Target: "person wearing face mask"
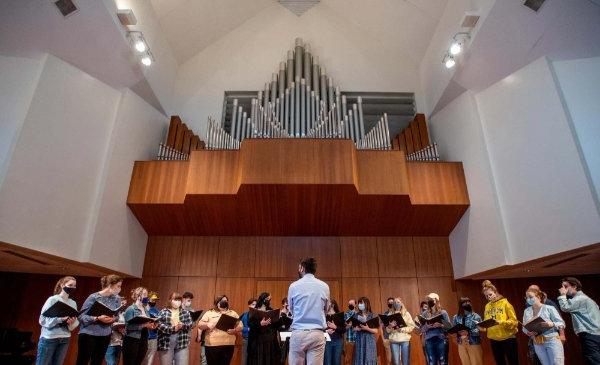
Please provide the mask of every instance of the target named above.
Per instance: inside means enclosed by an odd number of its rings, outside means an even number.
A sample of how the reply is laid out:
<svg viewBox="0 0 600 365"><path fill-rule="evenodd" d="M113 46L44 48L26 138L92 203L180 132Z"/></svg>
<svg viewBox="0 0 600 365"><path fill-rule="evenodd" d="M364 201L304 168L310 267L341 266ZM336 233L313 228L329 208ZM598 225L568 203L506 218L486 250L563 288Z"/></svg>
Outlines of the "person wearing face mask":
<svg viewBox="0 0 600 365"><path fill-rule="evenodd" d="M344 349L344 355L349 357L353 355L356 336L356 334L353 329L350 327L346 329ZM348 310L344 314L344 320L347 321L356 314L356 303L355 299L350 299L348 302ZM348 359L343 362L350 363L352 359Z"/></svg>
<svg viewBox="0 0 600 365"><path fill-rule="evenodd" d="M248 300L248 310L244 312L240 315L240 320L243 324L242 335L242 342L241 365L247 365L248 341L248 337L250 328L249 327L249 309L256 307L257 300L253 298Z"/></svg>
<svg viewBox="0 0 600 365"><path fill-rule="evenodd" d="M289 309L289 305L287 297L284 297L281 302L280 317L292 318L292 314ZM289 336L285 341L281 342L281 357L280 355L281 364L285 364L288 356L289 350ZM280 319L278 330L280 332L285 332L289 331L290 327L290 322L286 322Z"/></svg>
<svg viewBox="0 0 600 365"><path fill-rule="evenodd" d="M438 293L430 293L427 297L427 309L422 315L423 318L428 319L441 315L443 324L438 322L433 324L421 323L420 330L423 334L423 338L425 342L427 356L426 358L429 365L448 365L448 356L449 346L446 331L450 325L450 320L448 314L441 306Z"/></svg>
<svg viewBox="0 0 600 365"><path fill-rule="evenodd" d="M393 365L410 365L410 345L411 333L415 328L416 326L410 314L405 307L400 297L393 299L392 313L387 313L392 314L400 313L407 327L398 328L396 321L390 321L389 325L385 328L385 331L389 336L391 355Z"/></svg>
<svg viewBox="0 0 600 365"><path fill-rule="evenodd" d="M262 364L276 365L280 364L280 352L279 341L277 331L279 323L271 323L271 319L261 319L255 316L250 316L248 322L249 329L248 340L248 353L247 361L248 365L264 365ZM264 292L259 295L256 304L254 308L263 311L273 310L270 305L271 297L268 292Z"/></svg>
<svg viewBox="0 0 600 365"><path fill-rule="evenodd" d="M142 365L152 365L157 349L157 329L149 329L148 336L148 347L146 355ZM147 307L147 312L150 317L154 318L158 318L160 311L156 307L159 297L156 292L150 292Z"/></svg>
<svg viewBox="0 0 600 365"><path fill-rule="evenodd" d="M222 315L227 315L239 319L239 315L229 307L229 301L227 295L221 295L215 298L214 307L204 313L198 324L199 329L206 331L205 338L205 348L207 365L228 365L233 357L236 339L236 334L242 332L243 325L239 320L235 329L228 329L226 332L216 328L216 325Z"/></svg>
<svg viewBox="0 0 600 365"><path fill-rule="evenodd" d="M187 291L182 294L182 302L181 309L189 311L191 315L194 311L193 306L193 302L194 296L192 292ZM205 345L202 341L201 351L202 361L203 365L206 365L205 358L206 358L205 349ZM192 339L192 333L194 328L196 328L199 317L195 322L192 318L193 322L192 327L188 330L188 334ZM188 358L189 356L189 347L183 351L188 351Z"/></svg>
<svg viewBox="0 0 600 365"><path fill-rule="evenodd" d="M559 305L562 311L567 313L571 313L574 330L580 342L583 357L587 364L600 364L600 310L598 304L582 292L582 283L577 279L573 277L567 277L562 279L562 285L559 289L560 296L558 298Z"/></svg>
<svg viewBox="0 0 600 365"><path fill-rule="evenodd" d="M525 325L534 319L539 317L545 321L542 326L545 330L541 333L531 332L523 326L523 332L533 339L535 352L542 365L564 365L564 349L559 337L559 329L565 327L565 324L557 310L553 307L542 303L544 297L543 293L538 289L529 289L526 293L526 300L529 307L525 309L522 323Z"/></svg>
<svg viewBox="0 0 600 365"><path fill-rule="evenodd" d="M353 365L377 365L377 355L376 336L378 332L378 328L371 328L365 324L366 322L378 316L372 312L369 299L365 297L358 298L358 312L356 313L356 317L360 322L365 323L353 328L356 333L353 361Z"/></svg>
<svg viewBox="0 0 600 365"><path fill-rule="evenodd" d="M192 319L189 311L181 308L182 302L182 295L174 291L169 297L166 307L161 310L159 314L158 325L158 343L157 348L159 355L161 365L188 365L189 359L188 347L190 342L189 330L192 325Z"/></svg>
<svg viewBox="0 0 600 365"><path fill-rule="evenodd" d="M386 364L389 364L388 365L392 363L392 357L390 347L389 335L383 326L383 324L381 324L382 328L381 326L383 336L383 340L382 340L386 356ZM387 298L387 310L382 314L386 315L389 315L394 313L393 307L394 301L394 297L389 297L391 298Z"/></svg>
<svg viewBox="0 0 600 365"><path fill-rule="evenodd" d="M121 299L118 295L120 292L123 279L119 275L110 274L101 278L101 290L88 296L83 305L79 317L81 325L78 337L77 365L87 365L89 362L92 365L101 365L109 345L112 331L112 324L117 320L117 316L109 316L105 315L97 316L89 316L88 311L96 301L113 310L118 310L121 306Z"/></svg>
<svg viewBox="0 0 600 365"><path fill-rule="evenodd" d="M131 291L131 298L135 302L125 310L124 315L126 326L126 331L123 342L123 365L141 365L147 352L148 344L148 331L156 328L156 324L152 322L148 322L143 324L133 324L129 322L134 318L140 316L149 317L146 308L148 301L148 290L143 287L139 287Z"/></svg>
<svg viewBox="0 0 600 365"><path fill-rule="evenodd" d="M46 317L40 314L39 321L41 328L41 332L37 350L36 365L62 365L66 356L72 331L78 326L78 320L74 317ZM43 313L58 301L62 302L77 310L76 302L70 297L76 288L76 279L71 276L65 276L56 283L54 290L54 295L47 299L42 308L41 313Z"/></svg>
<svg viewBox="0 0 600 365"><path fill-rule="evenodd" d="M419 306L420 310L420 314L416 316L413 319L416 325L415 332L419 334L422 350L424 357L424 358L427 363L427 354L426 350L424 337L424 333L420 331L421 324L420 323L419 319L419 315L423 316L425 315L428 309L427 301L421 301Z"/></svg>
<svg viewBox="0 0 600 365"><path fill-rule="evenodd" d="M461 324L470 329L467 331L460 331L457 335L457 340L459 356L463 365L483 365L483 357L479 329L476 324L482 321L480 315L474 312L472 307L471 300L467 297L461 297L458 303L458 314L453 317L453 325Z"/></svg>
<svg viewBox="0 0 600 365"><path fill-rule="evenodd" d="M338 327L333 321L327 322L327 327L326 331L329 335L331 340L326 343L324 358L324 365L340 365L342 360L342 354L344 345L343 340L343 336L346 330L345 327ZM327 314L332 315L340 312L337 302L334 299L330 299L329 308Z"/></svg>
<svg viewBox="0 0 600 365"><path fill-rule="evenodd" d="M289 358L289 365L306 365L322 364L325 350L325 339L323 332L326 328L325 313L327 309L330 295L329 285L315 277L318 262L313 258L307 258L300 261L298 272L300 279L292 283L288 290L289 309L293 314L293 321L291 327Z"/></svg>
<svg viewBox="0 0 600 365"><path fill-rule="evenodd" d="M124 310L127 302L125 298L118 296L121 300L121 309L118 314L116 321L111 325L112 329L110 342L105 356L105 360L107 365L118 365L120 360L121 355L123 346L123 337L125 333L125 327Z"/></svg>
<svg viewBox="0 0 600 365"><path fill-rule="evenodd" d="M547 294L542 291L538 285L533 284L528 287L527 291L532 289L539 290L542 294L543 298L542 299L542 304L553 306L559 313L560 309L557 303L548 298ZM539 359L536 354L534 345L533 338L530 337L528 343L529 349L528 356L532 361L534 365L540 365L541 363ZM564 343L566 339L564 327L559 330L559 336L560 340ZM528 304L526 299L526 307L532 306Z"/></svg>
<svg viewBox="0 0 600 365"><path fill-rule="evenodd" d="M502 365L506 364L511 365L518 364L518 349L516 337L518 330L518 322L515 311L513 307L506 298L499 294L495 286L489 280L485 280L482 284L482 293L488 301L485 307L483 320L493 319L499 324L485 329L480 327L480 331L486 332L491 345L494 358L497 365Z"/></svg>

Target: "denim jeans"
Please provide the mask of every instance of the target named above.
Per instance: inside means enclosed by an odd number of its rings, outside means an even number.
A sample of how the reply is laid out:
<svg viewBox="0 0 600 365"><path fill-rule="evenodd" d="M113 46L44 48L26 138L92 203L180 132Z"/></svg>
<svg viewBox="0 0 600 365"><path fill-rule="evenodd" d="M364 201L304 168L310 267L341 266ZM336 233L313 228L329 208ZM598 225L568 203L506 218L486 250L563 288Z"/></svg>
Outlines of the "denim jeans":
<svg viewBox="0 0 600 365"><path fill-rule="evenodd" d="M564 352L563 345L558 336L554 336L547 339L544 343L540 345L534 344L535 352L542 365L564 365Z"/></svg>
<svg viewBox="0 0 600 365"><path fill-rule="evenodd" d="M438 337L433 337L426 340L425 344L427 356L427 361L428 365L447 365L448 363L447 355L448 351L448 341L446 338Z"/></svg>
<svg viewBox="0 0 600 365"><path fill-rule="evenodd" d="M325 348L324 361L324 365L341 365L342 352L344 347L343 338L339 337L341 338L333 339L325 344Z"/></svg>
<svg viewBox="0 0 600 365"><path fill-rule="evenodd" d="M390 346L392 361L392 365L400 365L401 361L403 365L410 365L410 344L409 340L404 342L390 342Z"/></svg>
<svg viewBox="0 0 600 365"><path fill-rule="evenodd" d="M36 365L62 365L66 356L70 340L69 337L62 338L48 339L40 337L38 345L37 356L36 361Z"/></svg>
<svg viewBox="0 0 600 365"><path fill-rule="evenodd" d="M177 342L177 333L175 333L170 336L169 350L158 351L161 365L188 365L189 359L189 348L179 349L181 350L175 350Z"/></svg>
<svg viewBox="0 0 600 365"><path fill-rule="evenodd" d="M107 365L118 365L119 363L120 357L122 350L122 346L109 346L106 352L105 358L106 364Z"/></svg>

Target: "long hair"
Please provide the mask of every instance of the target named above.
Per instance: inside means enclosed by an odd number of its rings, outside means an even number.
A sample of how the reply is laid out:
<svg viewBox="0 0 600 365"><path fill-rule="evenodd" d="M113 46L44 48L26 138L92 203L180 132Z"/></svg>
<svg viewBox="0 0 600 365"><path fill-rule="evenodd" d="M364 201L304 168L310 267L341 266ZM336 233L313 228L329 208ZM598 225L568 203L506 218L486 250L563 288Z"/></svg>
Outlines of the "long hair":
<svg viewBox="0 0 600 365"><path fill-rule="evenodd" d="M264 292L260 294L257 300L257 303L255 308L257 309L261 308L264 304L265 300L271 295L267 292ZM267 311L272 309L269 304L269 306L266 306Z"/></svg>
<svg viewBox="0 0 600 365"><path fill-rule="evenodd" d="M74 277L70 276L65 276L58 280L54 288L54 294L56 295L60 293L64 284L69 281L76 281L76 279Z"/></svg>
<svg viewBox="0 0 600 365"><path fill-rule="evenodd" d="M402 302L402 306L400 310L400 312L403 316L407 311L406 306L399 296L398 298L393 298L395 303L397 299L401 304ZM395 311L395 310L394 306L392 309Z"/></svg>
<svg viewBox="0 0 600 365"><path fill-rule="evenodd" d="M361 314L372 313L370 300L366 297L360 297L358 300L357 304L359 304L361 302L365 304L365 311L361 312L363 313Z"/></svg>
<svg viewBox="0 0 600 365"><path fill-rule="evenodd" d="M470 298L466 297L461 297L458 302L458 315L462 318L466 317L465 316L465 311L463 307L463 304L467 302L471 302Z"/></svg>
<svg viewBox="0 0 600 365"><path fill-rule="evenodd" d="M330 304L333 309L335 313L339 313L340 312L338 304L336 300L332 299L330 299Z"/></svg>
<svg viewBox="0 0 600 365"><path fill-rule="evenodd" d="M108 274L110 275L103 276L101 279L101 288L104 289L110 286L118 283L123 281L122 277L112 274Z"/></svg>
<svg viewBox="0 0 600 365"><path fill-rule="evenodd" d="M174 300L182 300L182 296L180 293L176 292L172 292L169 297L167 304L166 302L166 307L170 309L174 309L172 306L171 302Z"/></svg>

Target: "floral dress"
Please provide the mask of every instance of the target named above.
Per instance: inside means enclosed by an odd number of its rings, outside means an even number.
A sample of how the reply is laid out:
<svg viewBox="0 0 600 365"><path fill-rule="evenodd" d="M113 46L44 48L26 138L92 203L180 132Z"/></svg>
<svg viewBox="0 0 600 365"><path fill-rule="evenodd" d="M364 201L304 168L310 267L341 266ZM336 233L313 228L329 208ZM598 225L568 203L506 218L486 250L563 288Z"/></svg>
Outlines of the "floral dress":
<svg viewBox="0 0 600 365"><path fill-rule="evenodd" d="M356 336L354 352L353 365L377 365L376 335L366 331L355 331ZM377 316L370 312L366 317L358 316L358 319L365 322Z"/></svg>

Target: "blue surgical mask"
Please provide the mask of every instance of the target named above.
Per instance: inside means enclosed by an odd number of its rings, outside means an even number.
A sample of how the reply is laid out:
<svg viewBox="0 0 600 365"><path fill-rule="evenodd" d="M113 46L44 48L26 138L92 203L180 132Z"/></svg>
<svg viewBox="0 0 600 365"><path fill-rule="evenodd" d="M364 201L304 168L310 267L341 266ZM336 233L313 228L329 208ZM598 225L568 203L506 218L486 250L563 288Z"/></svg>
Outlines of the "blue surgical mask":
<svg viewBox="0 0 600 365"><path fill-rule="evenodd" d="M394 303L394 307L397 311L398 310L402 308L402 304L400 303Z"/></svg>
<svg viewBox="0 0 600 365"><path fill-rule="evenodd" d="M360 311L364 311L365 309L365 305L364 303L360 303L358 304L358 308Z"/></svg>
<svg viewBox="0 0 600 365"><path fill-rule="evenodd" d="M149 301L149 298L148 297L144 297L143 299L142 297L142 303L143 305L147 305Z"/></svg>
<svg viewBox="0 0 600 365"><path fill-rule="evenodd" d="M535 302L535 298L531 297L528 297L526 300L527 304L531 306L532 304L533 306Z"/></svg>

